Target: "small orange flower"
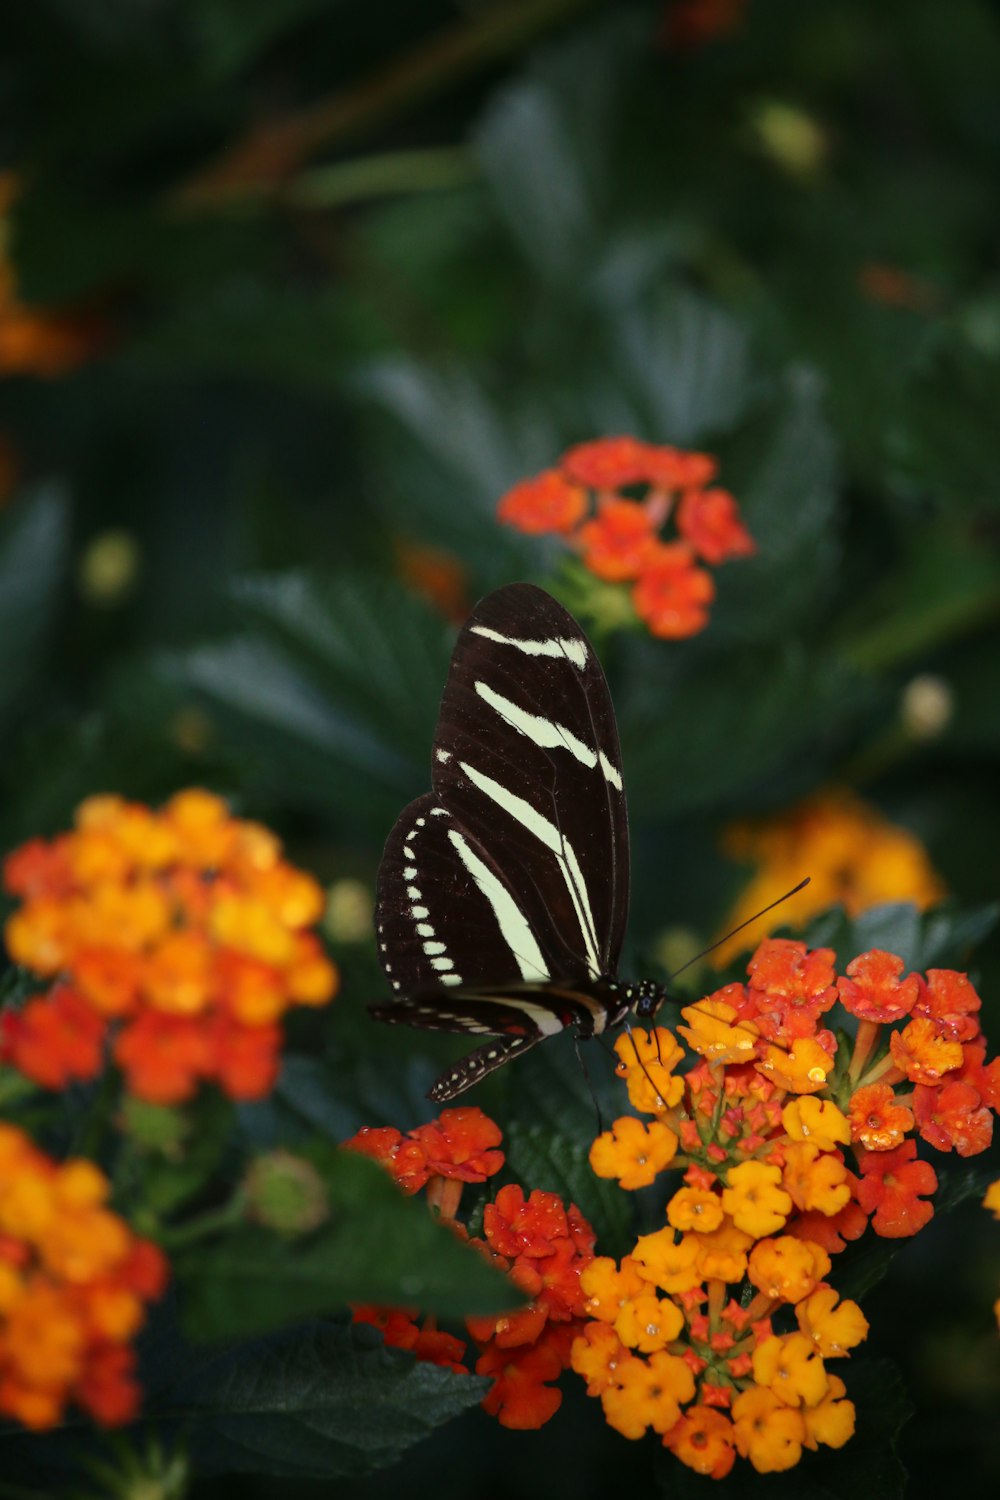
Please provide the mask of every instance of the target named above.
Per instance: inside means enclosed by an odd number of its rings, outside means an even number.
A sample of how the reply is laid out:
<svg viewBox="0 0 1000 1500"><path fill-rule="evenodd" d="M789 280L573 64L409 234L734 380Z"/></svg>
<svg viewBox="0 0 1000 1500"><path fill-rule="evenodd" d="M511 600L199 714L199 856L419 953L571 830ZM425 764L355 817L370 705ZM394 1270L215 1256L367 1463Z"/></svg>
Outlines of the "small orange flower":
<svg viewBox="0 0 1000 1500"><path fill-rule="evenodd" d="M656 546L653 516L641 505L629 500L610 498L601 502L596 518L587 522L579 529L579 540L585 565L598 577L614 583L634 579L644 570L647 560Z"/></svg>
<svg viewBox="0 0 1000 1500"><path fill-rule="evenodd" d="M868 1150L885 1151L894 1149L914 1127L913 1113L904 1105L897 1103L892 1088L883 1082L857 1088L850 1099L849 1115L852 1138Z"/></svg>
<svg viewBox="0 0 1000 1500"><path fill-rule="evenodd" d="M890 1052L897 1067L912 1082L931 1086L939 1083L944 1075L961 1067L963 1060L962 1045L941 1034L935 1022L925 1017L917 1017L901 1030L890 1034Z"/></svg>
<svg viewBox="0 0 1000 1500"><path fill-rule="evenodd" d="M716 1479L724 1478L730 1471L735 1460L735 1454L732 1423L723 1413L707 1405L690 1405L676 1425L664 1437L663 1442L679 1460L697 1473Z"/></svg>

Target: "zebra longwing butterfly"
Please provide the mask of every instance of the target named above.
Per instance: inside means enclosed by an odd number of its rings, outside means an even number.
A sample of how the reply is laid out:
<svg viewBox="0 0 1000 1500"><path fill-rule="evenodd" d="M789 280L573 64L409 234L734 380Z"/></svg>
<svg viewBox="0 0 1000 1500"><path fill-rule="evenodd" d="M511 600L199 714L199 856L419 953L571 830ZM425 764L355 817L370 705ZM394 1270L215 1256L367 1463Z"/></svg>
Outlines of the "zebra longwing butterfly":
<svg viewBox="0 0 1000 1500"><path fill-rule="evenodd" d="M617 727L606 679L592 647L573 617L546 592L530 584L512 584L485 596L461 630L453 655L433 743L432 792L408 804L388 838L378 876L376 922L381 963L398 1000L370 1009L383 1022L493 1037L441 1076L429 1093L436 1102L448 1101L522 1051L571 1025L585 1038L620 1023L633 1005L642 1017L654 1016L665 994L655 982L619 983L617 968L626 926L629 888L629 836Z"/></svg>

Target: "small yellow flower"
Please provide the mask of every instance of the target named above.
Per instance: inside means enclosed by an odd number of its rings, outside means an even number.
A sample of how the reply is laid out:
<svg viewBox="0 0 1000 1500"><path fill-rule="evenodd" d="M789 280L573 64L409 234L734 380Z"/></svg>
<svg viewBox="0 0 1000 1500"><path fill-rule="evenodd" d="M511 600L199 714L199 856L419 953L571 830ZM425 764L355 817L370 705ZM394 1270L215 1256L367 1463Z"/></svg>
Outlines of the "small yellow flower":
<svg viewBox="0 0 1000 1500"><path fill-rule="evenodd" d="M803 1211L814 1210L831 1217L845 1207L850 1198L850 1189L845 1165L834 1153L823 1151L811 1141L793 1141L786 1146L782 1180L796 1206Z"/></svg>
<svg viewBox="0 0 1000 1500"><path fill-rule="evenodd" d="M839 1294L830 1286L819 1287L796 1307L796 1316L803 1334L810 1339L821 1355L826 1358L843 1356L867 1337L869 1325L857 1304L849 1300L838 1303Z"/></svg>
<svg viewBox="0 0 1000 1500"><path fill-rule="evenodd" d="M639 1237L631 1257L640 1273L644 1278L670 1294L678 1294L691 1290L701 1282L703 1276L696 1266L698 1236L685 1236L678 1242L673 1228L665 1228L651 1234Z"/></svg>
<svg viewBox="0 0 1000 1500"><path fill-rule="evenodd" d="M753 1236L736 1226L732 1219L725 1217L719 1227L710 1233L690 1233L684 1237L684 1243L691 1243L695 1249L695 1266L700 1280L717 1279L734 1283L741 1280L747 1270L747 1252L753 1241Z"/></svg>
<svg viewBox="0 0 1000 1500"><path fill-rule="evenodd" d="M735 1009L722 1001L705 999L683 1009L681 1013L688 1025L677 1028L692 1048L703 1056L710 1063L727 1065L749 1061L753 1056L759 1033L757 1028L751 1021L738 1021Z"/></svg>
<svg viewBox="0 0 1000 1500"><path fill-rule="evenodd" d="M812 1339L801 1332L765 1339L755 1347L753 1355L753 1375L758 1384L767 1387L778 1400L789 1406L815 1406L822 1400L828 1389L828 1380L822 1356Z"/></svg>
<svg viewBox="0 0 1000 1500"><path fill-rule="evenodd" d="M734 1398L731 1411L734 1427L734 1441L739 1453L750 1460L756 1470L763 1473L787 1470L799 1462L806 1433L805 1424L799 1411L781 1404L770 1390L754 1385Z"/></svg>
<svg viewBox="0 0 1000 1500"><path fill-rule="evenodd" d="M712 1191L685 1186L676 1191L667 1206L667 1218L672 1226L682 1232L696 1231L700 1233L710 1233L720 1226L724 1216L720 1197Z"/></svg>
<svg viewBox="0 0 1000 1500"><path fill-rule="evenodd" d="M647 1354L663 1349L679 1336L684 1326L684 1315L678 1306L667 1298L661 1298L649 1290L623 1305L613 1328L624 1345Z"/></svg>
<svg viewBox="0 0 1000 1500"><path fill-rule="evenodd" d="M670 1164L677 1150L678 1138L666 1125L656 1121L646 1124L630 1116L625 1116L615 1122L610 1132L605 1132L594 1141L590 1153L590 1165L598 1176L618 1179L623 1189L634 1190L651 1184L660 1171Z"/></svg>
<svg viewBox="0 0 1000 1500"><path fill-rule="evenodd" d="M851 1138L850 1123L832 1100L822 1100L806 1095L792 1100L782 1110L782 1122L787 1133L796 1141L808 1140L824 1151L832 1150L838 1145L849 1145Z"/></svg>
<svg viewBox="0 0 1000 1500"><path fill-rule="evenodd" d="M737 1227L756 1239L771 1235L783 1227L793 1207L792 1197L781 1185L782 1175L780 1168L770 1163L747 1160L728 1172L728 1183L722 1194L722 1206Z"/></svg>
<svg viewBox="0 0 1000 1500"><path fill-rule="evenodd" d="M753 1247L749 1257L749 1276L754 1285L771 1297L794 1304L810 1294L831 1268L830 1256L820 1246L793 1236L782 1236L778 1238L761 1240Z"/></svg>
<svg viewBox="0 0 1000 1500"><path fill-rule="evenodd" d="M840 1448L850 1439L855 1429L855 1408L852 1402L842 1399L846 1392L846 1385L838 1376L830 1374L828 1378L829 1386L826 1396L815 1407L803 1409L801 1413L806 1428L805 1445L815 1451L820 1444L834 1448Z"/></svg>
<svg viewBox="0 0 1000 1500"><path fill-rule="evenodd" d="M770 1043L766 1045L762 1056L756 1063L757 1070L779 1087L795 1093L812 1093L824 1088L827 1077L834 1067L834 1060L814 1038L796 1038L787 1049Z"/></svg>

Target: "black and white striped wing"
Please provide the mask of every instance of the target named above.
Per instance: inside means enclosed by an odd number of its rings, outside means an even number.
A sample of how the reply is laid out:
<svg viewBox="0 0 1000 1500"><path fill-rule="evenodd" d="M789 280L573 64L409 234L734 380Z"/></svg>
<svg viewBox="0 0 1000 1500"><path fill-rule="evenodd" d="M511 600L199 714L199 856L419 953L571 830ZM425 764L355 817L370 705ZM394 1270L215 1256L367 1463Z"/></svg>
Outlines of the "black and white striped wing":
<svg viewBox="0 0 1000 1500"><path fill-rule="evenodd" d="M628 894L628 832L616 723L603 671L588 641L572 617L543 590L522 583L498 590L481 601L458 637L433 744L433 792L409 805L390 834L379 873L377 909L379 952L398 1004L373 1010L379 1018L428 1028L501 1034L512 1052L562 1028L564 1011L554 992L568 981L589 982L615 973L626 923ZM506 1058L490 1055L478 1075Z"/></svg>

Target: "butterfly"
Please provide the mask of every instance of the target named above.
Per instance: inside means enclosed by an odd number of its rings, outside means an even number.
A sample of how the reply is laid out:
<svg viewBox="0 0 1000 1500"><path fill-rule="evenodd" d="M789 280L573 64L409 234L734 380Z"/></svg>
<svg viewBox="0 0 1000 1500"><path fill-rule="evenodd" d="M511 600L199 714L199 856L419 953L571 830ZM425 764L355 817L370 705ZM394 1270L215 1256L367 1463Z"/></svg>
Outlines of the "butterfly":
<svg viewBox="0 0 1000 1500"><path fill-rule="evenodd" d="M387 840L377 879L376 926L380 961L397 1001L369 1009L382 1022L491 1038L437 1079L428 1096L437 1103L448 1101L520 1053L571 1026L582 1039L620 1024L632 1008L642 1020L654 1017L667 992L654 981L625 984L617 976L629 902L629 832L617 726L607 683L594 649L573 617L541 588L517 582L482 598L458 635L445 688L432 749L432 791L407 805Z"/></svg>

